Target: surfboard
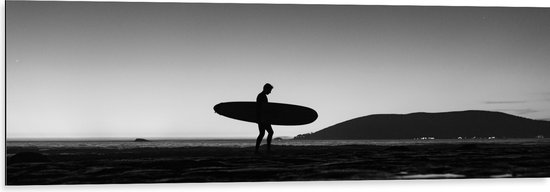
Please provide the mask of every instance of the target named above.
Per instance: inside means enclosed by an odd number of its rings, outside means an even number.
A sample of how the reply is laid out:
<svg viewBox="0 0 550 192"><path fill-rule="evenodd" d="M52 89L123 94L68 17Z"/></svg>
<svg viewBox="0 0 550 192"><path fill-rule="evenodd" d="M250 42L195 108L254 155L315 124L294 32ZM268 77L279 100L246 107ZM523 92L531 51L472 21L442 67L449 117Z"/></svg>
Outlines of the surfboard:
<svg viewBox="0 0 550 192"><path fill-rule="evenodd" d="M307 107L297 105L278 103L268 103L262 107L262 119L266 118L264 122L268 122L273 125L302 125L312 123L317 119L318 115L316 111ZM228 102L220 103L214 106L214 111L219 114L226 117L247 122L257 123L257 102L250 102L242 101L240 102Z"/></svg>

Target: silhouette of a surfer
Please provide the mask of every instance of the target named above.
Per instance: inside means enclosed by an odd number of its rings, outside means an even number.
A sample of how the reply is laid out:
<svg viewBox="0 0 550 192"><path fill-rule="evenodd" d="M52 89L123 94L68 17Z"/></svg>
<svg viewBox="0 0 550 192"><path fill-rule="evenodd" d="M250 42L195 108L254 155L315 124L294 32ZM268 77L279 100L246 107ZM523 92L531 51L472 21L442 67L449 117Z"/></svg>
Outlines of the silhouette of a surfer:
<svg viewBox="0 0 550 192"><path fill-rule="evenodd" d="M267 141L267 152L271 152L271 143L273 134L273 130L270 123L266 120L264 112L266 104L268 103L268 100L267 95L271 93L271 92L273 88L272 84L266 83L263 88L263 92L259 93L256 99L257 107L257 118L258 122L259 134L256 141L255 152L257 154L259 153L259 149L261 142L262 141L266 131L268 132Z"/></svg>

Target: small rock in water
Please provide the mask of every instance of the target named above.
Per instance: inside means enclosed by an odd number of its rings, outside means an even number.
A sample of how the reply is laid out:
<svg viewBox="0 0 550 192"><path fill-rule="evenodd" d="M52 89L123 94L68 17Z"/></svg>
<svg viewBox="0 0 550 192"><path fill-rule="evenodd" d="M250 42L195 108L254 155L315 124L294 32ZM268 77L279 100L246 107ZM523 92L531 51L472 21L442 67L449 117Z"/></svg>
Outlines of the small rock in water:
<svg viewBox="0 0 550 192"><path fill-rule="evenodd" d="M21 153L17 153L13 156L9 158L7 163L10 164L20 163L39 162L51 162L51 160L43 154L34 152L19 152Z"/></svg>
<svg viewBox="0 0 550 192"><path fill-rule="evenodd" d="M133 141L138 142L149 142L149 140L141 138L137 138Z"/></svg>

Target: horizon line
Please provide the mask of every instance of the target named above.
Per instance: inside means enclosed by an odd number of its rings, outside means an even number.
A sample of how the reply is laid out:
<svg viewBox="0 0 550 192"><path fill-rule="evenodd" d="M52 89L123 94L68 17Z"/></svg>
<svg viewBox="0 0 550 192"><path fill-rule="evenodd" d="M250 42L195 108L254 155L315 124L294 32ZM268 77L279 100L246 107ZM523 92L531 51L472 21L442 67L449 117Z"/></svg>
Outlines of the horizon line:
<svg viewBox="0 0 550 192"><path fill-rule="evenodd" d="M12 141L133 141L136 139L144 139L152 141L157 141L180 140L255 140L257 137L12 137L14 138L5 137L5 142ZM294 138L294 136L278 136L277 138L290 139Z"/></svg>

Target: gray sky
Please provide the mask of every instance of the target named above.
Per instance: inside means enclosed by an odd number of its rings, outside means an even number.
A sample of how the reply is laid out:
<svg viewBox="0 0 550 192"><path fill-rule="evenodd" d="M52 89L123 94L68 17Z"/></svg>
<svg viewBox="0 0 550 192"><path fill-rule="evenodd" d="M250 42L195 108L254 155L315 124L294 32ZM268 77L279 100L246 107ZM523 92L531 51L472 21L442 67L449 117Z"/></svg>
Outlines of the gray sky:
<svg viewBox="0 0 550 192"><path fill-rule="evenodd" d="M310 106L319 113L318 121L304 126L274 126L276 136L288 136L317 131L334 124L360 116L383 113L437 112L473 109L499 111L534 119L550 119L550 24L550 8L405 7L371 6L255 5L229 4L94 3L78 2L6 2L7 62L7 138L52 137L256 137L257 125L218 116L212 109L216 103L231 101L253 101L266 81L275 86L269 101Z"/></svg>

